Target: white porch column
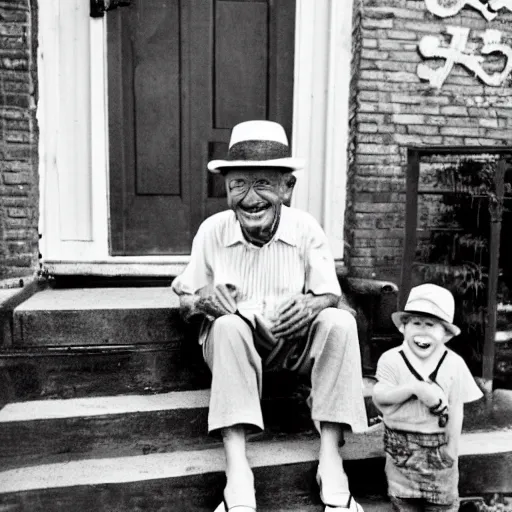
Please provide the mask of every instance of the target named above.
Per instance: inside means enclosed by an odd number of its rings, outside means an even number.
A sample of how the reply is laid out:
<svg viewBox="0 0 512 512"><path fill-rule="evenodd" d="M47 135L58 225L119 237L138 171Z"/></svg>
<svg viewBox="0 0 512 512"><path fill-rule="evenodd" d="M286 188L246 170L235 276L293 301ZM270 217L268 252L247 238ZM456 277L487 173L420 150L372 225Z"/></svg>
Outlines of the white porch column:
<svg viewBox="0 0 512 512"><path fill-rule="evenodd" d="M338 261L343 258L343 237L346 187L349 113L349 89L351 70L352 0L297 0L293 131L292 142L294 155L304 157L308 163L304 172L297 172L298 181L294 195L293 205L311 212L324 228L330 241L334 256Z"/></svg>

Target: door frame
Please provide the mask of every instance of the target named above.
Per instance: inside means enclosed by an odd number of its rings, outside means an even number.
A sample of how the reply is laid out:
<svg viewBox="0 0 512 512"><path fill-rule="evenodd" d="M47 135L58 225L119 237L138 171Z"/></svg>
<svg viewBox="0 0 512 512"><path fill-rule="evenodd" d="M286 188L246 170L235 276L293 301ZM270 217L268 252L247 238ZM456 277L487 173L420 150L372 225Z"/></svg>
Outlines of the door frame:
<svg viewBox="0 0 512 512"><path fill-rule="evenodd" d="M40 165L40 250L45 269L52 274L143 275L176 275L188 261L188 256L109 256L109 226L108 123L106 17L94 19L89 17L87 3L82 0L56 0L51 7L45 2L40 2L38 63L39 97L38 109ZM296 23L292 149L294 156L304 157L309 163L306 171L297 172L298 180L292 205L311 212L326 230L336 260L342 263L348 139L350 66L351 62L352 0L315 0L297 0ZM73 97L67 96L69 104L78 105L81 98L89 98L90 106L85 115L76 110L59 108L68 91L72 91ZM59 134L69 134L71 144L57 144ZM85 156L79 160L76 155L79 149Z"/></svg>

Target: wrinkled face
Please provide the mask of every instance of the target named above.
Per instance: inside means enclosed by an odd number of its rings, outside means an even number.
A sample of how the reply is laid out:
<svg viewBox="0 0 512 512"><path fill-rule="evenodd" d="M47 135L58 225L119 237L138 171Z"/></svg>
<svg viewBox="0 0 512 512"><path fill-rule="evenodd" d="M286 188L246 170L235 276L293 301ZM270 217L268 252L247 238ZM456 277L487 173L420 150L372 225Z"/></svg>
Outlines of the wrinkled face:
<svg viewBox="0 0 512 512"><path fill-rule="evenodd" d="M253 167L249 169L243 168L230 169L224 173L228 205L235 213L244 233L254 242L265 243L269 241L277 228L281 208L286 192L285 177L287 173L273 168Z"/></svg>
<svg viewBox="0 0 512 512"><path fill-rule="evenodd" d="M443 348L444 344L453 336L446 330L442 322L433 318L418 315L409 317L404 320L403 329L404 339L413 353L418 357L422 359L426 359L434 355Z"/></svg>

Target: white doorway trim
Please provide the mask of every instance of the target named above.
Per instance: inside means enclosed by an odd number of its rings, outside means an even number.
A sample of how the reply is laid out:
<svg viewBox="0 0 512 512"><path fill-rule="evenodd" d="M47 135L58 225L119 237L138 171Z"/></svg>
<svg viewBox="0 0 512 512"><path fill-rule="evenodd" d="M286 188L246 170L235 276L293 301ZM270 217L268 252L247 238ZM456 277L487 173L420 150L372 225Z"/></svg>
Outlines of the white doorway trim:
<svg viewBox="0 0 512 512"><path fill-rule="evenodd" d="M187 256L131 257L113 257L109 255L107 73L106 18L93 19L89 17L88 3L81 0L40 0L38 61L40 90L38 117L40 132L40 230L42 237L40 245L44 266L50 273L124 275L175 275L188 260ZM352 0L297 0L294 102L292 143L295 155L305 157L309 165L304 173L299 174L293 204L312 213L323 226L329 238L334 256L338 260L343 259L343 222L346 192L349 81L350 77Z"/></svg>
<svg viewBox="0 0 512 512"><path fill-rule="evenodd" d="M346 185L349 115L349 95L351 60L352 6L353 0L317 0L313 2L306 0L297 0L294 92L293 151L308 162L304 174L297 173L298 178L293 205L312 213L325 229L334 257L342 261L344 253L343 233L346 196Z"/></svg>

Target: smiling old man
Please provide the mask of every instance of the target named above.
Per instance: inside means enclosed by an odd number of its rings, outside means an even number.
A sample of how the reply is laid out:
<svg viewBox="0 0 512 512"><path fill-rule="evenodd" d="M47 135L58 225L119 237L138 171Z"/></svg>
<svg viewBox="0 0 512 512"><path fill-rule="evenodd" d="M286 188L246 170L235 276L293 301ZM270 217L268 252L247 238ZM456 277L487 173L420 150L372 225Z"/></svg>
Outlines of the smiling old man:
<svg viewBox="0 0 512 512"><path fill-rule="evenodd" d="M212 373L208 426L209 432L221 432L226 458L226 484L223 500L216 511L252 512L257 509L253 474L246 455L246 431L253 429L264 429L260 402L263 371L272 363L310 376L311 388L310 403L312 418L319 427L321 441L317 476L321 499L329 510L363 511L351 496L339 449L346 427L358 433L368 428L363 396L360 354L355 320L350 308L344 307L331 253L323 230L310 214L287 206L295 180L291 172L304 167L302 160L291 157L285 132L280 124L268 121L247 121L233 127L227 158L209 162L208 170L224 175L229 210L214 215L204 221L194 238L190 262L184 271L173 283L173 289L180 297L180 305L186 318L198 314L204 317L200 336L204 357Z"/></svg>

